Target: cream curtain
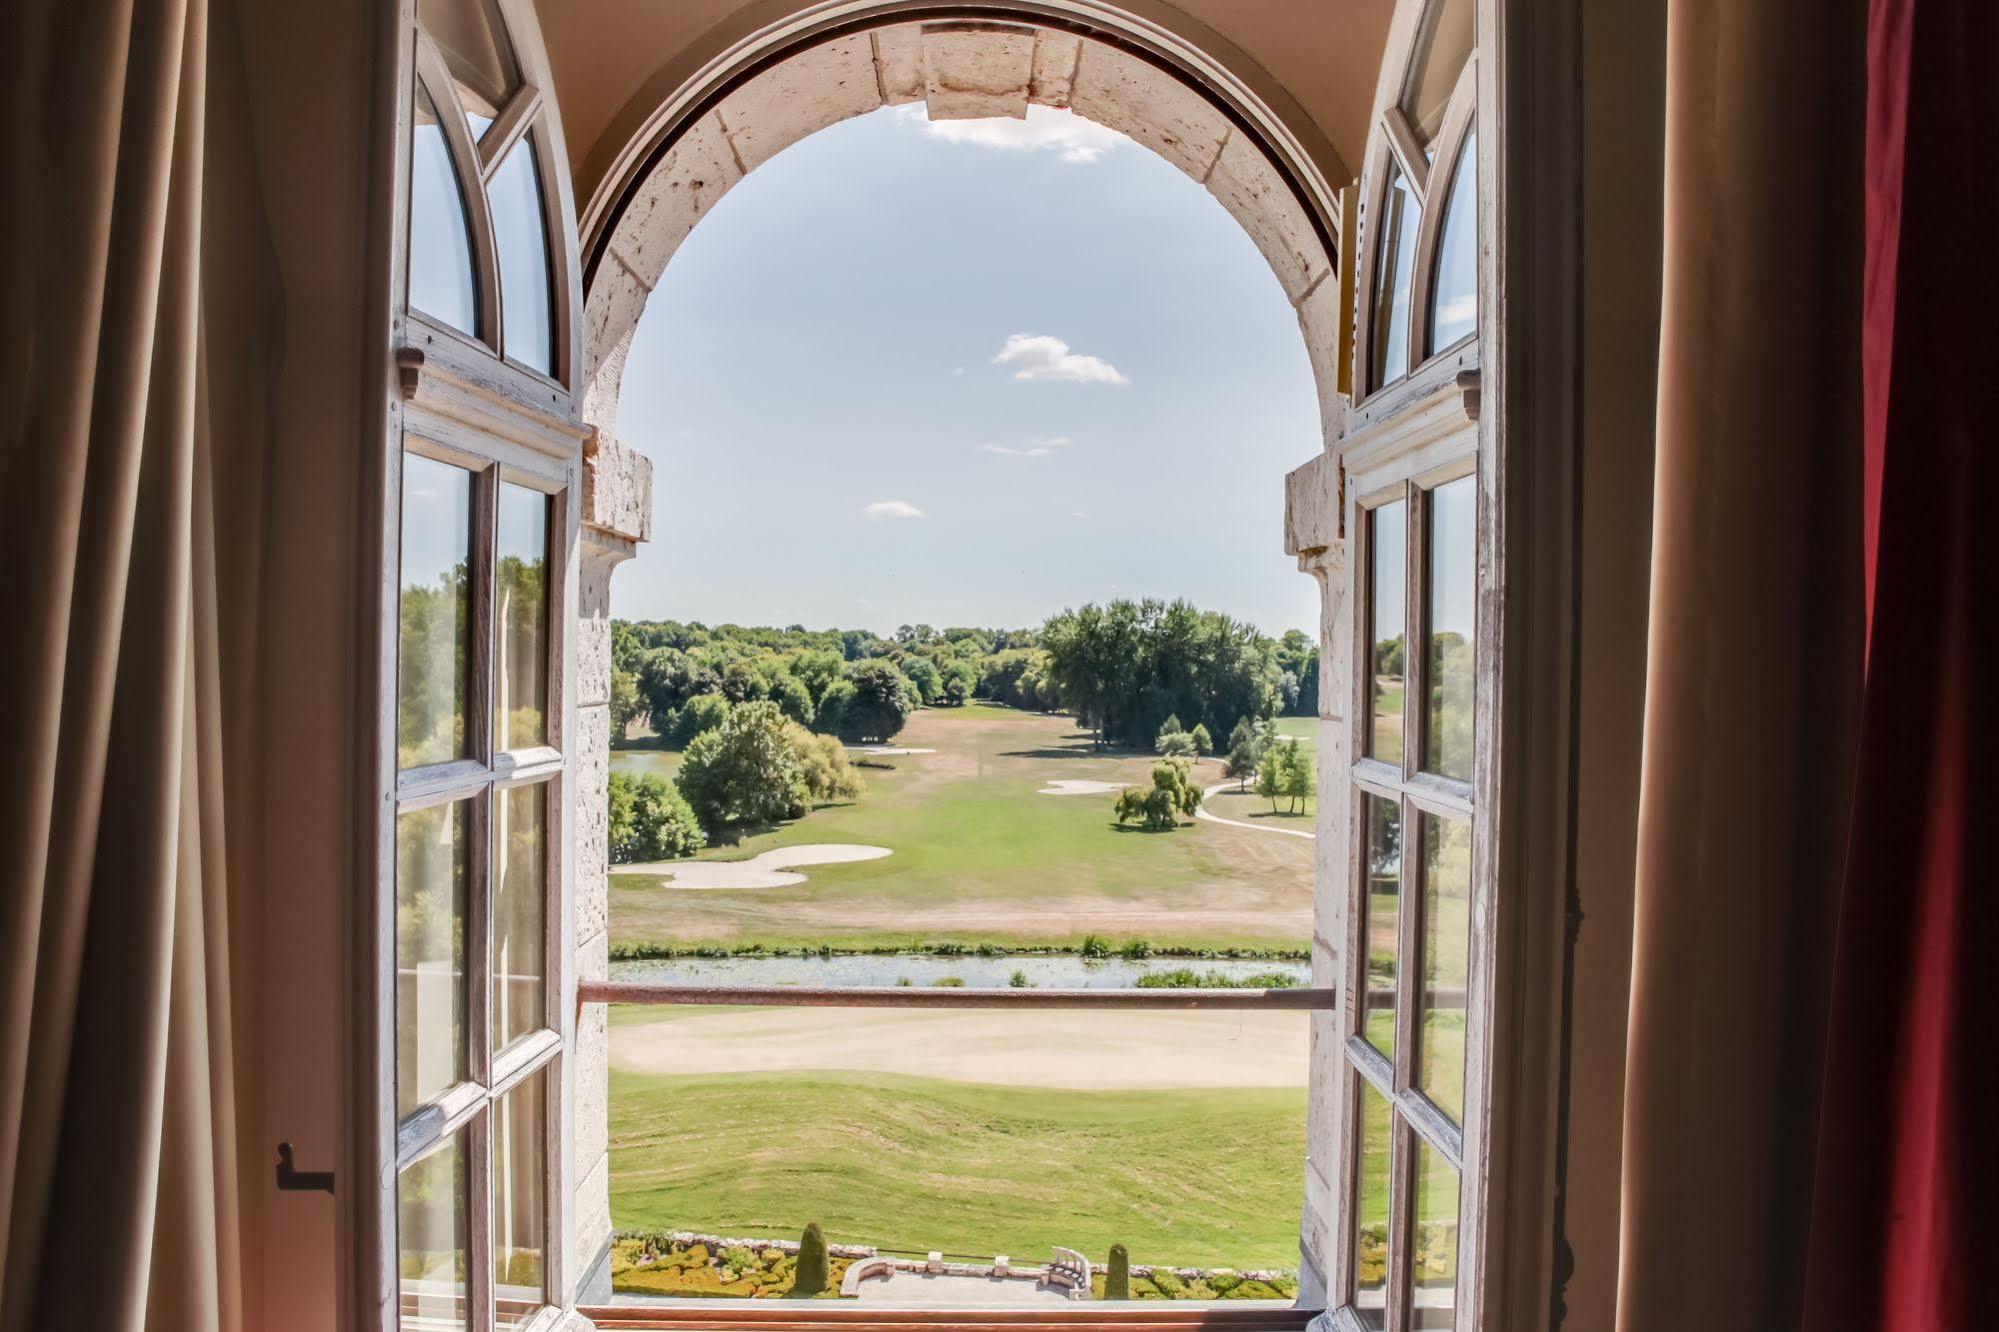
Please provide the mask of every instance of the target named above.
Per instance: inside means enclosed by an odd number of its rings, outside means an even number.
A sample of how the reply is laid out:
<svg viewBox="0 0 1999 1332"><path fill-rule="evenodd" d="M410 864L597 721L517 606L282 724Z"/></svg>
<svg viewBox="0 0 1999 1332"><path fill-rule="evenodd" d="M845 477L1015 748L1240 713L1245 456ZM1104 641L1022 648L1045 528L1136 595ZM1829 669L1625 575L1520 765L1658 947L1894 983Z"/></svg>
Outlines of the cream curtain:
<svg viewBox="0 0 1999 1332"><path fill-rule="evenodd" d="M5 305L0 391L6 422L3 618L9 679L0 699L11 781L0 826L0 988L0 1332L53 1328L233 1328L241 1325L237 1115L224 770L244 753L245 720L222 705L250 634L229 619L237 546L256 533L254 461L264 435L257 398L231 379L222 398L210 392L217 370L211 288L233 291L223 344L235 355L263 331L241 314L245 277L206 255L240 222L210 215L211 171L244 171L242 161L211 161L211 15L205 0L23 0L5 7L4 247Z"/></svg>
<svg viewBox="0 0 1999 1332"><path fill-rule="evenodd" d="M1841 870L1860 685L1860 316L1864 6L1802 0L1674 0L1669 4L1665 243L1652 586L1626 1100L1619 1312L1620 1332L1767 1332L1798 1327L1831 941Z"/></svg>

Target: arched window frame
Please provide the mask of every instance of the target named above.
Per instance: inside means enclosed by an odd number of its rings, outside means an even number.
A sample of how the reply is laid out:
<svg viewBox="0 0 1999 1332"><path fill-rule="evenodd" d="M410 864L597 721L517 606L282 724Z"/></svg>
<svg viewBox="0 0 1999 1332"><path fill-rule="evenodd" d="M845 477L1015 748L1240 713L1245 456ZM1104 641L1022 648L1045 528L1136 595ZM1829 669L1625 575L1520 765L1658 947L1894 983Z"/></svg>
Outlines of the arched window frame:
<svg viewBox="0 0 1999 1332"><path fill-rule="evenodd" d="M1393 93L1378 109L1366 160L1357 259L1353 382L1361 389L1355 405L1360 423L1382 419L1435 389L1438 384L1479 366L1479 338L1476 330L1446 347L1426 352L1441 236L1448 211L1450 186L1460 157L1477 121L1479 54L1474 49L1458 77L1434 142L1435 158L1426 153L1399 102L1406 78L1387 85ZM1399 169L1421 211L1411 276L1406 373L1376 382L1376 296L1382 245L1374 220L1384 215L1391 165ZM1481 199L1488 192L1480 181Z"/></svg>
<svg viewBox="0 0 1999 1332"><path fill-rule="evenodd" d="M516 38L513 50L522 67L522 79L479 140L473 140L458 85L441 50L411 15L413 81L438 109L466 214L472 252L477 328L469 334L410 305L405 294L397 303L406 326L400 341L445 359L455 369L480 371L523 404L568 416L580 359L577 347L582 298L575 215L554 106L541 94L549 79L539 43ZM516 147L525 143L533 153L538 180L550 281L551 365L547 374L525 363L506 344L504 290L489 186ZM501 0L511 38L524 30L516 0ZM407 271L398 274L406 294Z"/></svg>

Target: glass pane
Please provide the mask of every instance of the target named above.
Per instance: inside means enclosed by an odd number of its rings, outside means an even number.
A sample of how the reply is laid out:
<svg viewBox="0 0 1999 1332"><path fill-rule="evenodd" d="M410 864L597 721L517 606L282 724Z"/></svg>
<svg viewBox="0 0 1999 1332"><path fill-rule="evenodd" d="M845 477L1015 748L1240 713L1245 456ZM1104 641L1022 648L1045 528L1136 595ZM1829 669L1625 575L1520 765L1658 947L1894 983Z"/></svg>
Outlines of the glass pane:
<svg viewBox="0 0 1999 1332"><path fill-rule="evenodd" d="M1422 768L1440 775L1468 782L1473 776L1475 671L1476 521L1477 491L1475 477L1468 476L1437 487L1429 494L1428 644L1427 719Z"/></svg>
<svg viewBox="0 0 1999 1332"><path fill-rule="evenodd" d="M520 83L517 63L506 35L506 25L495 0L417 0L417 18L438 49L457 83L468 114L477 113L489 119L494 117Z"/></svg>
<svg viewBox="0 0 1999 1332"><path fill-rule="evenodd" d="M1402 817L1398 803L1369 796L1363 798L1366 833L1366 887L1362 915L1363 944L1366 956L1365 1003L1361 1032L1371 1044L1392 1060L1395 1046L1396 983L1398 967Z"/></svg>
<svg viewBox="0 0 1999 1332"><path fill-rule="evenodd" d="M1463 1123L1471 865L1471 835L1469 823L1423 816L1422 891L1423 895L1422 972L1424 982L1415 1084L1456 1123Z"/></svg>
<svg viewBox="0 0 1999 1332"><path fill-rule="evenodd" d="M1389 1263L1394 1119L1389 1103L1365 1078L1354 1075L1360 1087L1358 1162L1355 1183L1353 1254L1353 1305L1364 1327L1386 1329Z"/></svg>
<svg viewBox="0 0 1999 1332"><path fill-rule="evenodd" d="M1391 166L1383 213L1378 230L1377 266L1373 329L1374 386L1380 387L1402 376L1409 368L1410 301L1417 236L1422 211L1399 168Z"/></svg>
<svg viewBox="0 0 1999 1332"><path fill-rule="evenodd" d="M546 1241L545 1072L538 1072L519 1083L495 1105L492 1123L492 1199L496 1324L503 1326L523 1324L545 1303L544 1253Z"/></svg>
<svg viewBox="0 0 1999 1332"><path fill-rule="evenodd" d="M398 646L398 766L405 769L458 759L468 754L466 730L471 594L469 582L473 481L469 471L414 455L405 455L402 503L400 623Z"/></svg>
<svg viewBox="0 0 1999 1332"><path fill-rule="evenodd" d="M549 639L547 594L549 498L541 493L502 482L498 495L496 581L497 619L500 629L494 697L495 750L521 749L547 743L546 697Z"/></svg>
<svg viewBox="0 0 1999 1332"><path fill-rule="evenodd" d="M552 373L553 353L550 272L541 190L530 133L512 148L488 187L499 259L504 327L504 350L507 357L544 373Z"/></svg>
<svg viewBox="0 0 1999 1332"><path fill-rule="evenodd" d="M477 311L471 241L465 204L437 108L420 85L416 94L411 167L408 299L411 306L470 335L477 335Z"/></svg>
<svg viewBox="0 0 1999 1332"><path fill-rule="evenodd" d="M1415 1150L1413 1285L1410 1326L1425 1329L1447 1329L1455 1327L1455 1285L1458 1262L1459 1178L1446 1159L1420 1135L1410 1134Z"/></svg>
<svg viewBox="0 0 1999 1332"><path fill-rule="evenodd" d="M1411 65L1410 82L1401 106L1418 140L1428 145L1438 131L1453 90L1476 42L1476 8L1472 0L1435 0L1425 18Z"/></svg>
<svg viewBox="0 0 1999 1332"><path fill-rule="evenodd" d="M468 1221L465 1133L461 1130L436 1150L407 1167L399 1177L397 1195L399 1261L399 1327L406 1330L468 1327L466 1294L467 1286Z"/></svg>
<svg viewBox="0 0 1999 1332"><path fill-rule="evenodd" d="M481 141L496 119L491 115L485 114L473 109L474 103L466 94L466 90L461 88L461 98L466 104L466 118L470 134L474 142Z"/></svg>
<svg viewBox="0 0 1999 1332"><path fill-rule="evenodd" d="M1370 592L1369 603L1371 673L1367 754L1398 766L1403 759L1404 673L1405 669L1406 501L1395 501L1369 511Z"/></svg>
<svg viewBox="0 0 1999 1332"><path fill-rule="evenodd" d="M496 794L493 819L495 877L492 910L492 1042L495 1052L546 1024L543 1005L546 816L549 788L545 783L508 789Z"/></svg>
<svg viewBox="0 0 1999 1332"><path fill-rule="evenodd" d="M1467 135L1452 180L1437 252L1429 338L1430 351L1441 350L1476 331L1478 302L1477 140L1474 132Z"/></svg>
<svg viewBox="0 0 1999 1332"><path fill-rule="evenodd" d="M399 1119L466 1076L464 941L467 899L468 802L462 802L403 813L397 820L396 932L397 936L397 1102Z"/></svg>

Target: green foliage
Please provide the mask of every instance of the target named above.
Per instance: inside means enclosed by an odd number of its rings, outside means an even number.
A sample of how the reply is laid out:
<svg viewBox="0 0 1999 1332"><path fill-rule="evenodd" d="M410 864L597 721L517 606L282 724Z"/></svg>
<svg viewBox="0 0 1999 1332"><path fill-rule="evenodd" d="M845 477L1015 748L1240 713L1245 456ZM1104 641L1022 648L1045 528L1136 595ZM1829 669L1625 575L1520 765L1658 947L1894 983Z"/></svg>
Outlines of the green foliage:
<svg viewBox="0 0 1999 1332"><path fill-rule="evenodd" d="M873 658L858 664L851 670L848 678L855 692L843 711L842 733L862 739L886 741L898 733L917 706L915 692L909 681L893 663Z"/></svg>
<svg viewBox="0 0 1999 1332"><path fill-rule="evenodd" d="M1194 755L1204 757L1213 752L1213 742L1211 734L1204 723L1197 723L1188 734Z"/></svg>
<svg viewBox="0 0 1999 1332"><path fill-rule="evenodd" d="M1162 731L1157 738L1155 747L1158 753L1164 757L1190 759L1196 755L1196 747L1192 736L1184 731Z"/></svg>
<svg viewBox="0 0 1999 1332"><path fill-rule="evenodd" d="M856 688L852 681L840 677L829 683L820 697L813 728L828 735L838 735L847 732L848 716L857 696Z"/></svg>
<svg viewBox="0 0 1999 1332"><path fill-rule="evenodd" d="M612 673L609 700L610 739L614 745L624 744L629 724L640 713L642 701L638 688L637 676L632 672L615 668Z"/></svg>
<svg viewBox="0 0 1999 1332"><path fill-rule="evenodd" d="M1200 805L1201 792L1190 780L1187 759L1167 758L1153 766L1153 786L1148 790L1127 787L1118 797L1115 806L1116 821L1121 825L1136 820L1147 831L1165 831L1177 827L1179 818L1193 815Z"/></svg>
<svg viewBox="0 0 1999 1332"><path fill-rule="evenodd" d="M1131 1298L1128 1250L1122 1242L1111 1245L1105 1279L1103 1298L1107 1300L1127 1300Z"/></svg>
<svg viewBox="0 0 1999 1332"><path fill-rule="evenodd" d="M1010 988L1033 988L1033 984L1024 970L1016 969L1011 973L1008 983Z"/></svg>
<svg viewBox="0 0 1999 1332"><path fill-rule="evenodd" d="M921 703L925 705L936 704L943 696L943 676L936 663L926 657L912 654L904 657L900 663L900 669L917 693Z"/></svg>
<svg viewBox="0 0 1999 1332"><path fill-rule="evenodd" d="M815 734L793 721L786 729L796 755L801 779L808 799L815 804L856 799L864 789L842 744L832 736Z"/></svg>
<svg viewBox="0 0 1999 1332"><path fill-rule="evenodd" d="M654 713L655 718L664 716L668 719L661 733L670 747L685 749L698 736L720 728L728 718L730 707L728 700L720 694L702 694L691 698L671 714Z"/></svg>
<svg viewBox="0 0 1999 1332"><path fill-rule="evenodd" d="M407 584L401 589L398 649L398 763L403 768L452 760L463 753L463 689L470 603L465 566L460 564L441 574L435 584Z"/></svg>
<svg viewBox="0 0 1999 1332"><path fill-rule="evenodd" d="M965 988L966 983L962 977L953 975L948 975L933 979L932 988Z"/></svg>
<svg viewBox="0 0 1999 1332"><path fill-rule="evenodd" d="M800 725L809 727L815 718L817 707L809 687L796 677L786 676L773 687L771 696L785 716Z"/></svg>
<svg viewBox="0 0 1999 1332"><path fill-rule="evenodd" d="M700 734L688 745L676 781L703 825L712 833L730 824L762 824L802 815L808 799L800 764L787 727L791 725L775 703L766 701L743 703L731 709L721 727Z"/></svg>
<svg viewBox="0 0 1999 1332"><path fill-rule="evenodd" d="M1119 948L1119 956L1128 961L1138 961L1147 959L1152 955L1153 949L1151 943L1144 939L1133 939L1128 941Z"/></svg>
<svg viewBox="0 0 1999 1332"><path fill-rule="evenodd" d="M1080 955L1086 958L1109 958L1112 954L1112 948L1108 941L1095 934L1087 934L1079 949Z"/></svg>
<svg viewBox="0 0 1999 1332"><path fill-rule="evenodd" d="M1118 601L1061 612L1045 625L1039 641L1049 654L1049 672L1064 700L1101 743L1140 745L1154 742L1167 719L1190 718L1209 727L1210 735L1244 717L1264 716L1278 705L1278 671L1271 642L1251 626L1218 613L1200 611L1187 602Z"/></svg>
<svg viewBox="0 0 1999 1332"><path fill-rule="evenodd" d="M941 671L942 701L951 706L962 706L971 698L978 685L978 673L972 665L964 661L955 661Z"/></svg>
<svg viewBox="0 0 1999 1332"><path fill-rule="evenodd" d="M801 1237L790 1295L795 1298L809 1298L824 1292L828 1283L828 1258L826 1241L819 1223L815 1221L807 1225Z"/></svg>
<svg viewBox="0 0 1999 1332"><path fill-rule="evenodd" d="M1298 983L1290 974L1281 972L1258 973L1237 978L1215 970L1200 973L1188 966L1144 974L1133 983L1135 988L1257 989L1261 990L1297 988Z"/></svg>
<svg viewBox="0 0 1999 1332"><path fill-rule="evenodd" d="M706 840L697 817L680 791L657 775L614 772L609 775L609 853L612 863L648 863L692 855L704 846Z"/></svg>

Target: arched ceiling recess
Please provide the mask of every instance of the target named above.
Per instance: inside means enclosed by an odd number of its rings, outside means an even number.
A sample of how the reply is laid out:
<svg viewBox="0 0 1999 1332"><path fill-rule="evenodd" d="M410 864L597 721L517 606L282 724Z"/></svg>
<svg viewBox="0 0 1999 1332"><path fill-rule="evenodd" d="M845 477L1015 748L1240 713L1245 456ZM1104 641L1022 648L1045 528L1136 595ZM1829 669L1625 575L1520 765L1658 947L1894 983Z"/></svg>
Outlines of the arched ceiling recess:
<svg viewBox="0 0 1999 1332"><path fill-rule="evenodd" d="M717 200L754 168L815 131L886 106L923 103L931 120L1025 116L1028 105L1068 109L1150 148L1208 190L1234 216L1265 257L1296 313L1317 383L1326 438L1336 434L1343 403L1336 390L1337 293L1332 191L1320 170L1258 98L1184 50L1185 64L1112 29L980 9L971 16L946 11L826 32L772 33L735 51L733 78L720 69L662 106L645 143L634 140L592 201L584 222L590 269L585 320L585 418L612 434L626 356L646 301L678 246Z"/></svg>

